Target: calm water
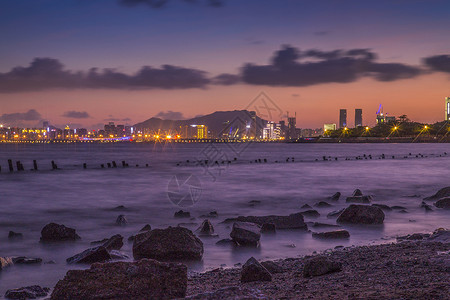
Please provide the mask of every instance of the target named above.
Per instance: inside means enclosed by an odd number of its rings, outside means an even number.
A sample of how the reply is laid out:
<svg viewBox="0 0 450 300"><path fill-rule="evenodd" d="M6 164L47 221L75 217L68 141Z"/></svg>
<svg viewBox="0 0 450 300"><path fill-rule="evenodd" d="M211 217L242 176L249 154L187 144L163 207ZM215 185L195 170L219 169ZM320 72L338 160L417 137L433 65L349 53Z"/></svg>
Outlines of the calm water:
<svg viewBox="0 0 450 300"><path fill-rule="evenodd" d="M52 260L56 263L31 266L13 266L0 272L0 296L8 289L35 284L51 287L70 269L87 267L67 265L65 259L90 247L90 242L121 233L125 238L123 252L131 257L131 244L125 240L149 222L154 229L182 223L192 230L196 230L203 220L200 215L216 210L220 217L211 219L219 238L202 238L205 248L203 262L190 265L193 270L203 270L226 265L230 267L253 256L259 259L271 259L299 256L341 245L346 246L390 241L402 234L431 231L438 227L448 226L450 219L448 212L438 210L426 213L420 206L422 198L449 184L450 153L449 144L256 144L250 145L226 144L157 144L72 144L68 145L0 145L0 165L2 169L0 176L0 256L19 256L40 257L45 262ZM313 239L307 231L279 231L274 235L263 235L259 249L236 249L232 247L214 245L218 240L229 237L230 225L221 223L225 218L243 215L289 214L301 211L300 207L306 203L312 205L340 191L344 196L330 208L317 208L321 215L317 218L306 218L307 222L319 222L335 224L335 219L326 219L327 212L345 207L345 198L357 188L374 197L374 203L405 206L409 213L387 212L384 226L365 228L346 226L352 236L346 241L324 241ZM179 178L190 174L197 178L201 186L192 196L196 203L184 209L190 211L193 219L175 219L172 214L181 208L171 202L167 194L169 182L175 175ZM39 244L41 228L50 222L61 223L76 229L82 238L79 242L54 245ZM40 170L9 174L7 170L7 159L20 160L28 171L32 168L32 160L37 159ZM123 159L129 164L130 168L101 169L100 165L115 160L119 165ZM24 240L8 241L8 230L24 233ZM122 213L126 215L129 225L122 227L115 226L115 218ZM199 166L194 163L198 159L218 160L219 165ZM354 156L372 154L373 160L355 160ZM50 171L50 160L56 161L60 170ZM323 156L339 157L338 161L322 161ZM126 207L126 212L119 212L112 209L120 204ZM269 162L255 163L251 161L265 158ZM286 157L294 157L296 162L286 162ZM221 164L221 160L233 160L231 164ZM258 204L250 205L250 200L259 200ZM384 152L386 159L377 159ZM87 163L88 168L83 170L82 163ZM403 159L409 152L413 155ZM418 153L425 155L416 159Z"/></svg>

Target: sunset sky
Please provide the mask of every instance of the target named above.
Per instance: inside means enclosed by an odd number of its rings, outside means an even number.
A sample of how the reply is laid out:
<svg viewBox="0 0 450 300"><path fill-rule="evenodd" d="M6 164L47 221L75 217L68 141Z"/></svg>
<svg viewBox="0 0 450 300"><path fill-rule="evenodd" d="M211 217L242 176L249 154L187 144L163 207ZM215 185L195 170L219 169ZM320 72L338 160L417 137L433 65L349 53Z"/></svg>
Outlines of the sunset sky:
<svg viewBox="0 0 450 300"><path fill-rule="evenodd" d="M355 108L363 108L364 124L374 125L376 112L380 103L384 105L384 111L392 115L407 114L411 119L422 122L435 122L444 120L444 98L450 95L450 0L382 0L376 1L344 0L46 0L0 1L0 122L9 125L36 126L47 120L57 126L98 128L107 121L131 125L154 116L165 118L188 118L221 110L243 109L263 90L284 111L297 112L297 127L306 128L322 127L324 123L338 123L339 108L348 108L349 125L353 125Z"/></svg>

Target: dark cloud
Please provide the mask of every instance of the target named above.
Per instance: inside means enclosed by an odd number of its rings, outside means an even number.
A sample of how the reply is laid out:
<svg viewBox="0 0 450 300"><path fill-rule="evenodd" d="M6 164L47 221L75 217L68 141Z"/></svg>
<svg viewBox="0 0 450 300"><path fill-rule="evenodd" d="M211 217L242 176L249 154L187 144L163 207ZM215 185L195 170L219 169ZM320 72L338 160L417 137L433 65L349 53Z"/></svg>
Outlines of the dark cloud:
<svg viewBox="0 0 450 300"><path fill-rule="evenodd" d="M143 4L148 6L152 8L161 8L165 6L168 2L171 2L168 0L118 0L119 4L129 7L133 7L137 5ZM224 5L224 1L222 0L206 0L202 1L192 0L183 0L183 2L194 4L201 2L206 3L207 6L214 7L220 7Z"/></svg>
<svg viewBox="0 0 450 300"><path fill-rule="evenodd" d="M361 49L322 51L314 49L303 52L296 48L287 45L282 47L282 49L276 52L269 65L262 65L246 64L242 69L242 78L245 83L259 85L284 86L306 86L325 83L346 83L355 81L364 76L369 76L381 81L392 81L400 79L416 77L423 72L419 68L398 63L376 63L376 54L368 49ZM308 58L313 58L313 61L309 61Z"/></svg>
<svg viewBox="0 0 450 300"><path fill-rule="evenodd" d="M0 92L15 92L32 91L59 88L67 89L84 88L130 89L148 89L152 88L171 89L205 88L210 82L205 71L169 65L164 65L159 68L155 68L148 66L144 66L136 73L132 75L125 74L112 69L106 69L100 70L93 68L87 72L74 72L69 70L65 70L64 67L58 60L49 58L35 58L28 67L17 67L6 73L0 73Z"/></svg>
<svg viewBox="0 0 450 300"><path fill-rule="evenodd" d="M184 117L182 113L169 110L170 111L162 111L158 113L155 117L167 120L180 120L184 119Z"/></svg>
<svg viewBox="0 0 450 300"><path fill-rule="evenodd" d="M225 74L221 74L213 78L212 83L219 85L231 85L239 83L241 81L241 77L239 75L229 74L223 73Z"/></svg>
<svg viewBox="0 0 450 300"><path fill-rule="evenodd" d="M437 56L432 56L424 58L424 63L433 70L435 71L446 72L450 73L450 55L435 55Z"/></svg>
<svg viewBox="0 0 450 300"><path fill-rule="evenodd" d="M131 121L131 119L127 117L125 118L116 118L111 115L109 115L109 117L103 120L106 121L111 122L122 121L126 122Z"/></svg>
<svg viewBox="0 0 450 300"><path fill-rule="evenodd" d="M87 112L83 111L67 111L61 116L69 118L81 119L90 118L90 116Z"/></svg>
<svg viewBox="0 0 450 300"><path fill-rule="evenodd" d="M23 121L32 121L41 120L41 114L34 109L31 109L24 113L14 113L4 114L0 116L0 120L5 123L15 123Z"/></svg>

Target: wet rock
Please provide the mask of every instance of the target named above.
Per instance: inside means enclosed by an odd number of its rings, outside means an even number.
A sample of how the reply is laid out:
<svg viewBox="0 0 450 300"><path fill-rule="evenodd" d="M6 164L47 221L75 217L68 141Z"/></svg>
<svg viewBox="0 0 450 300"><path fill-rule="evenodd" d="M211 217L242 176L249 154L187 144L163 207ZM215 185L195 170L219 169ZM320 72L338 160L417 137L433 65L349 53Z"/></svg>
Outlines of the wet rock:
<svg viewBox="0 0 450 300"><path fill-rule="evenodd" d="M406 210L406 207L400 206L391 206L391 209L396 210Z"/></svg>
<svg viewBox="0 0 450 300"><path fill-rule="evenodd" d="M129 257L129 256L117 250L111 250L109 253L112 259L115 260L119 260L128 259Z"/></svg>
<svg viewBox="0 0 450 300"><path fill-rule="evenodd" d="M427 211L433 211L432 207L423 201L422 202L420 206L420 207L425 209Z"/></svg>
<svg viewBox="0 0 450 300"><path fill-rule="evenodd" d="M276 232L276 228L275 224L271 223L264 223L261 227L261 233L274 233Z"/></svg>
<svg viewBox="0 0 450 300"><path fill-rule="evenodd" d="M329 200L336 201L338 201L340 198L341 194L340 192L336 192L333 196L329 197Z"/></svg>
<svg viewBox="0 0 450 300"><path fill-rule="evenodd" d="M228 238L226 239L222 239L216 242L216 245L233 245L235 244L233 240L232 239L228 239Z"/></svg>
<svg viewBox="0 0 450 300"><path fill-rule="evenodd" d="M342 208L342 209L334 211L331 212L327 214L327 218L331 218L338 217L345 209L346 208Z"/></svg>
<svg viewBox="0 0 450 300"><path fill-rule="evenodd" d="M243 266L241 272L241 277L240 281L244 283L248 282L261 281L272 281L272 276L270 272L253 257L251 257Z"/></svg>
<svg viewBox="0 0 450 300"><path fill-rule="evenodd" d="M9 257L0 257L0 271L5 268L9 266L12 266L13 264L13 262L11 258Z"/></svg>
<svg viewBox="0 0 450 300"><path fill-rule="evenodd" d="M260 263L272 274L283 273L285 270L278 264L272 261L264 261Z"/></svg>
<svg viewBox="0 0 450 300"><path fill-rule="evenodd" d="M128 209L123 205L119 205L119 206L114 207L113 210L118 211L123 211Z"/></svg>
<svg viewBox="0 0 450 300"><path fill-rule="evenodd" d="M339 262L335 262L324 256L317 256L307 261L304 266L303 272L303 276L306 277L319 276L330 273L335 272L341 271L342 269L341 265Z"/></svg>
<svg viewBox="0 0 450 300"><path fill-rule="evenodd" d="M187 286L187 268L184 264L164 263L149 259L144 259L134 262L95 263L88 270L72 270L68 271L65 277L56 284L51 296L51 300L67 300L71 299L78 300L109 299L165 299L184 298Z"/></svg>
<svg viewBox="0 0 450 300"><path fill-rule="evenodd" d="M330 207L332 206L328 203L324 201L321 201L317 203L313 206L318 207Z"/></svg>
<svg viewBox="0 0 450 300"><path fill-rule="evenodd" d="M400 213L408 213L408 211L404 209L397 211Z"/></svg>
<svg viewBox="0 0 450 300"><path fill-rule="evenodd" d="M224 221L225 223L232 222L248 222L257 224L261 226L265 223L271 223L276 226L277 230L282 229L307 229L307 226L304 221L303 215L300 213L295 213L288 216L278 216L274 215L264 216L240 216L237 218L229 218Z"/></svg>
<svg viewBox="0 0 450 300"><path fill-rule="evenodd" d="M429 197L424 198L424 200L434 200L447 197L450 197L450 186L441 189L435 194Z"/></svg>
<svg viewBox="0 0 450 300"><path fill-rule="evenodd" d="M147 232L141 233L137 235L133 244L133 256L135 259L148 258L156 259L162 261L177 259L186 259L201 260L203 253L203 244L201 240L193 234L191 230L181 227L169 227L165 229L156 229Z"/></svg>
<svg viewBox="0 0 450 300"><path fill-rule="evenodd" d="M361 196L363 196L363 194L361 190L359 189L355 189L352 195L352 196L356 197Z"/></svg>
<svg viewBox="0 0 450 300"><path fill-rule="evenodd" d="M450 209L450 197L445 197L447 198L443 198L434 203L435 206L439 208L448 209Z"/></svg>
<svg viewBox="0 0 450 300"><path fill-rule="evenodd" d="M190 216L190 212L187 212L186 210L186 212L182 210L180 210L174 213L174 217L179 218L189 218Z"/></svg>
<svg viewBox="0 0 450 300"><path fill-rule="evenodd" d="M104 239L91 242L90 245L96 245L103 244L109 240L108 238L104 238Z"/></svg>
<svg viewBox="0 0 450 300"><path fill-rule="evenodd" d="M424 239L424 235L419 233L414 233L416 234L412 234L407 237L407 240L422 240Z"/></svg>
<svg viewBox="0 0 450 300"><path fill-rule="evenodd" d="M318 228L331 227L340 227L339 225L331 224L322 223L318 222L314 222L312 225L312 227Z"/></svg>
<svg viewBox="0 0 450 300"><path fill-rule="evenodd" d="M105 241L102 245L104 247L109 251L114 250L119 250L122 248L123 244L123 236L119 235L121 234L117 234L113 236Z"/></svg>
<svg viewBox="0 0 450 300"><path fill-rule="evenodd" d="M305 205L301 206L301 209L311 209L313 208L309 205L308 204L304 204Z"/></svg>
<svg viewBox="0 0 450 300"><path fill-rule="evenodd" d="M213 211L209 212L209 213L205 215L201 215L200 218L214 218L218 217L218 215L217 211Z"/></svg>
<svg viewBox="0 0 450 300"><path fill-rule="evenodd" d="M320 215L320 213L318 211L314 210L307 210L300 213L304 216L311 217L319 217Z"/></svg>
<svg viewBox="0 0 450 300"><path fill-rule="evenodd" d="M13 264L38 264L42 263L42 259L40 258L32 258L21 256L17 257L13 257L12 260Z"/></svg>
<svg viewBox="0 0 450 300"><path fill-rule="evenodd" d="M372 206L377 207L383 210L388 211L392 211L392 208L387 205L381 204L372 204Z"/></svg>
<svg viewBox="0 0 450 300"><path fill-rule="evenodd" d="M363 205L358 205L352 204L343 211L339 216L337 220L338 223L366 224L382 224L384 220L385 215L383 211L378 207Z"/></svg>
<svg viewBox="0 0 450 300"><path fill-rule="evenodd" d="M261 234L260 231L260 227L258 224L247 222L235 222L231 231L230 236L233 240L233 241L239 245L248 246L258 246Z"/></svg>
<svg viewBox="0 0 450 300"><path fill-rule="evenodd" d="M37 285L33 285L33 286L22 287L20 288L7 290L5 294L5 298L10 299L35 299L39 297L43 297L47 296L50 289L46 287L42 287Z"/></svg>
<svg viewBox="0 0 450 300"><path fill-rule="evenodd" d="M346 198L346 202L357 203L370 203L372 199L372 197L370 196L351 196Z"/></svg>
<svg viewBox="0 0 450 300"><path fill-rule="evenodd" d="M231 286L229 287L221 288L217 290L213 291L209 291L197 294L183 298L186 300L226 300L230 299L241 300L245 300L268 299L261 291L245 286Z"/></svg>
<svg viewBox="0 0 450 300"><path fill-rule="evenodd" d="M75 229L67 227L66 226L54 223L49 223L42 229L41 234L41 239L40 237L41 242L45 242L66 241L74 241L80 239L80 236L77 234Z"/></svg>
<svg viewBox="0 0 450 300"><path fill-rule="evenodd" d="M145 224L147 225L143 226L144 227L140 229L139 232L143 232L150 231L152 229L150 224Z"/></svg>
<svg viewBox="0 0 450 300"><path fill-rule="evenodd" d="M346 230L334 230L336 231L323 232L315 233L317 232L312 233L312 235L314 238L325 239L345 239L350 237L350 235L348 231Z"/></svg>
<svg viewBox="0 0 450 300"><path fill-rule="evenodd" d="M214 228L210 221L207 218L206 221L205 219L199 229L201 235L210 235L214 234Z"/></svg>
<svg viewBox="0 0 450 300"><path fill-rule="evenodd" d="M97 246L99 247L90 248L86 250L67 259L66 258L67 263L72 264L76 263L83 264L91 264L97 262L103 262L107 261L111 259L111 257L109 253L106 248L102 246Z"/></svg>
<svg viewBox="0 0 450 300"><path fill-rule="evenodd" d="M446 243L450 243L450 230L449 230L442 228L438 228L440 229L436 229L433 233L427 240L428 241Z"/></svg>
<svg viewBox="0 0 450 300"><path fill-rule="evenodd" d="M22 233L18 233L13 231L9 231L8 238L11 239L21 239L23 238L23 234Z"/></svg>
<svg viewBox="0 0 450 300"><path fill-rule="evenodd" d="M125 226L128 222L125 216L126 215L119 215L116 220L115 223L116 225L121 226Z"/></svg>

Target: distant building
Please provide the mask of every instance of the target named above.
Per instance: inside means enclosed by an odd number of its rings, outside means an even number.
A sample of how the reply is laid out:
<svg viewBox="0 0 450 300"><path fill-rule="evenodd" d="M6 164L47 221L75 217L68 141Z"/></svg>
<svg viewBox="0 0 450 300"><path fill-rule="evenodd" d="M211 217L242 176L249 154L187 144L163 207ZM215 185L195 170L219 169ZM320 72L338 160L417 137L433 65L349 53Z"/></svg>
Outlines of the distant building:
<svg viewBox="0 0 450 300"><path fill-rule="evenodd" d="M363 126L362 113L362 109L355 109L355 128L358 127Z"/></svg>
<svg viewBox="0 0 450 300"><path fill-rule="evenodd" d="M294 117L288 117L288 123L287 138L290 139L297 139L298 137L299 136L297 131L296 130L296 112Z"/></svg>
<svg viewBox="0 0 450 300"><path fill-rule="evenodd" d="M275 140L280 139L281 135L282 137L281 125L274 122L268 122L264 128L263 129L263 139L270 140Z"/></svg>
<svg viewBox="0 0 450 300"><path fill-rule="evenodd" d="M336 130L336 125L335 123L331 124L332 123L328 124L324 124L324 132L332 131Z"/></svg>
<svg viewBox="0 0 450 300"><path fill-rule="evenodd" d="M446 97L445 100L445 119L446 121L450 121L450 97Z"/></svg>
<svg viewBox="0 0 450 300"><path fill-rule="evenodd" d="M190 126L192 129L190 135L188 132L188 137L192 138L201 139L206 139L208 136L208 130L206 125L190 125Z"/></svg>
<svg viewBox="0 0 450 300"><path fill-rule="evenodd" d="M347 110L345 109L340 109L339 122L339 128L342 128L347 127Z"/></svg>

